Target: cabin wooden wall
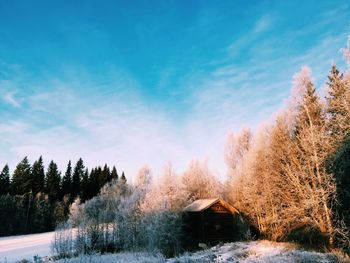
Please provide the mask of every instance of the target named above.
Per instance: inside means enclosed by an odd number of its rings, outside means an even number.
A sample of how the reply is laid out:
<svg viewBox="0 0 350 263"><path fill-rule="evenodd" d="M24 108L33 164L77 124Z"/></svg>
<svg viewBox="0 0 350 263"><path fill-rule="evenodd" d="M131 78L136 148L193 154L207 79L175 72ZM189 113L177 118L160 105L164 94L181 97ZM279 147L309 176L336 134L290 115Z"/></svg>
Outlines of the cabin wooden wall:
<svg viewBox="0 0 350 263"><path fill-rule="evenodd" d="M226 211L214 211L210 209L200 212L188 212L184 214L184 231L185 235L184 242L186 247L198 247L198 243L204 243L212 245L221 242L231 242L237 240L238 237L237 234L238 231L236 223L238 215L233 215Z"/></svg>

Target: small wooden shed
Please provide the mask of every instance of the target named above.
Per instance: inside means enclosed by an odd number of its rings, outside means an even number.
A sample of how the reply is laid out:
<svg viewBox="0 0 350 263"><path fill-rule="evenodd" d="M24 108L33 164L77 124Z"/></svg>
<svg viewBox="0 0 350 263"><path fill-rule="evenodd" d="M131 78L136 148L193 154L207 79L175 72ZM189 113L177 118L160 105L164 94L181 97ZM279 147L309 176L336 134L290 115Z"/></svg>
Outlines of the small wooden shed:
<svg viewBox="0 0 350 263"><path fill-rule="evenodd" d="M213 199L200 199L195 201L186 207L184 209L184 219L186 239L185 246L196 246L198 243L213 244L220 242L230 242L239 239L239 226L241 222L239 211L231 205L219 198L215 198Z"/></svg>

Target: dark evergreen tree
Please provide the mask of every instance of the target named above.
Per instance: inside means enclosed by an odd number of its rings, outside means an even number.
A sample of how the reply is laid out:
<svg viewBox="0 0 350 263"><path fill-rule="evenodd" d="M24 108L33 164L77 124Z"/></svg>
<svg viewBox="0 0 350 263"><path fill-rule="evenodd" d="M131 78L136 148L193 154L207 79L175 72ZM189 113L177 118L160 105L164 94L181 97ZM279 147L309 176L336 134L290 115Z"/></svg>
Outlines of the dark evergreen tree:
<svg viewBox="0 0 350 263"><path fill-rule="evenodd" d="M19 214L17 210L17 204L16 199L14 196L6 195L0 195L0 217L1 221L0 226L0 236L12 235L18 233L19 229L15 227L17 226L16 225Z"/></svg>
<svg viewBox="0 0 350 263"><path fill-rule="evenodd" d="M81 182L81 186L80 197L82 202L84 202L92 197L90 186L89 175L88 169L86 169L82 178Z"/></svg>
<svg viewBox="0 0 350 263"><path fill-rule="evenodd" d="M99 188L101 188L107 183L109 178L110 178L111 174L110 176L110 170L106 163L100 175L99 182Z"/></svg>
<svg viewBox="0 0 350 263"><path fill-rule="evenodd" d="M92 197L98 194L99 190L99 180L101 172L101 168L99 167L97 167L93 169L92 168L89 179L90 183L90 191L91 197Z"/></svg>
<svg viewBox="0 0 350 263"><path fill-rule="evenodd" d="M40 156L38 160L34 162L32 169L32 182L31 189L34 195L35 194L39 192L44 192L45 180L45 174L44 169L42 156Z"/></svg>
<svg viewBox="0 0 350 263"><path fill-rule="evenodd" d="M102 173L102 169L101 166L98 166L96 169L96 176L98 177L98 182L100 180L99 177L100 178Z"/></svg>
<svg viewBox="0 0 350 263"><path fill-rule="evenodd" d="M63 196L66 195L71 194L72 192L72 172L71 161L69 161L67 167L65 174L62 180L62 192Z"/></svg>
<svg viewBox="0 0 350 263"><path fill-rule="evenodd" d="M5 195L9 193L10 189L10 179L9 166L6 164L3 169L1 173L0 174L0 195Z"/></svg>
<svg viewBox="0 0 350 263"><path fill-rule="evenodd" d="M64 213L65 207L64 209L64 204L61 202L56 202L54 206L54 208L52 214L52 219L53 227L55 227L59 224L64 222L66 217Z"/></svg>
<svg viewBox="0 0 350 263"><path fill-rule="evenodd" d="M109 181L114 180L118 180L118 176L119 177L115 166L113 166L111 174Z"/></svg>
<svg viewBox="0 0 350 263"><path fill-rule="evenodd" d="M25 157L16 167L16 168L13 174L11 185L11 193L14 195L22 195L27 192L31 190L32 181L31 174L31 167L27 157Z"/></svg>
<svg viewBox="0 0 350 263"><path fill-rule="evenodd" d="M32 232L34 233L38 233L52 230L51 216L50 205L49 201L46 196L43 192L39 192L36 196L35 200L34 201L34 206L31 225L32 223Z"/></svg>
<svg viewBox="0 0 350 263"><path fill-rule="evenodd" d="M125 184L127 181L126 177L125 176L124 171L123 171L121 176L120 181Z"/></svg>
<svg viewBox="0 0 350 263"><path fill-rule="evenodd" d="M51 161L48 167L48 169L46 175L46 192L48 195L50 201L53 202L57 200L60 196L60 172L58 171L57 164L52 161Z"/></svg>
<svg viewBox="0 0 350 263"><path fill-rule="evenodd" d="M77 162L75 167L74 170L72 180L72 193L71 195L73 199L79 195L80 193L80 186L82 178L85 172L84 168L84 164L82 158L80 158Z"/></svg>

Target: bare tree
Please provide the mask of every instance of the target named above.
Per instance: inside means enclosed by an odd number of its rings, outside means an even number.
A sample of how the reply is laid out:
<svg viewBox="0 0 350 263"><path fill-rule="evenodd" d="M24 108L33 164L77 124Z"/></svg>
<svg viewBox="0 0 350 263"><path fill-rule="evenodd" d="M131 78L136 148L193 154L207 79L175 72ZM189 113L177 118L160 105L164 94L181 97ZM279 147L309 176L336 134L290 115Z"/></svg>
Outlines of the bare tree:
<svg viewBox="0 0 350 263"><path fill-rule="evenodd" d="M183 175L182 178L182 182L185 190L187 194L187 201L193 201L197 199L207 198L211 198L216 197L221 195L220 190L220 183L212 173L209 169L207 161L201 162L196 160L191 162L189 167Z"/></svg>

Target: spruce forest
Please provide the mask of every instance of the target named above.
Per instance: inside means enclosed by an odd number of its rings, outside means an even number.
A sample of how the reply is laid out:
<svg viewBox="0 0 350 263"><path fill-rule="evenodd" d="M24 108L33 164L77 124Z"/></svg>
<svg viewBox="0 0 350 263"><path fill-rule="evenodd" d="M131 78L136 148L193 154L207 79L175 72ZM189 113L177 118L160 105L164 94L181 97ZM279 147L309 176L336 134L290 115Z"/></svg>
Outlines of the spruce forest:
<svg viewBox="0 0 350 263"><path fill-rule="evenodd" d="M111 169L106 165L95 167L90 171L86 168L81 157L73 167L70 160L63 175L54 161L50 162L46 170L41 156L31 165L26 157L16 166L11 177L9 165L5 165L0 174L0 211L1 217L0 232L0 236L45 232L54 230L58 224L67 221L69 214L69 208L73 201L78 197L83 201L90 199L98 194L100 190L105 184L120 180L122 182L126 183L126 178L124 172L119 176L115 167Z"/></svg>

